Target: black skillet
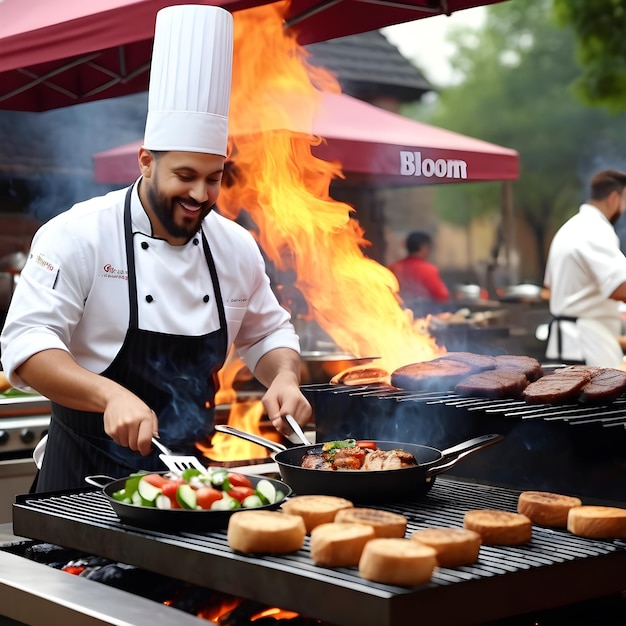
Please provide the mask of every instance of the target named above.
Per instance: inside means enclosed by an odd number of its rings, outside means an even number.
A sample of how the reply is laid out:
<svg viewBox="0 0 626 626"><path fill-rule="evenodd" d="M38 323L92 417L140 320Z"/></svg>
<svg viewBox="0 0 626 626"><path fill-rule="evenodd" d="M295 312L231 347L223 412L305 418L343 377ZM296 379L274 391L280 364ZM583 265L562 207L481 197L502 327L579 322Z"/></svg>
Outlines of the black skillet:
<svg viewBox="0 0 626 626"><path fill-rule="evenodd" d="M277 464L283 481L288 484L296 495L309 494L332 495L363 503L406 500L414 498L429 491L437 475L450 469L462 458L481 449L500 442L504 439L504 435L492 434L480 436L443 450L416 444L387 441L373 441L380 450L401 449L414 455L419 465L393 470L367 471L361 470L334 471L304 468L300 466L304 455L319 453L324 443L297 446L289 448L268 439L242 431L226 425L215 425L217 431L239 437L266 447L276 452L272 456Z"/></svg>
<svg viewBox="0 0 626 626"><path fill-rule="evenodd" d="M230 516L236 511L176 509L159 509L126 503L116 500L112 494L124 488L127 478L113 479L107 476L96 475L84 478L88 483L102 488L107 499L122 522L135 526L163 530L208 531L227 527ZM278 480L266 478L273 484L276 489L284 494L284 498L272 504L252 509L237 509L240 510L268 510L277 509L287 496L292 495L292 490L284 483ZM264 477L247 475L254 486Z"/></svg>

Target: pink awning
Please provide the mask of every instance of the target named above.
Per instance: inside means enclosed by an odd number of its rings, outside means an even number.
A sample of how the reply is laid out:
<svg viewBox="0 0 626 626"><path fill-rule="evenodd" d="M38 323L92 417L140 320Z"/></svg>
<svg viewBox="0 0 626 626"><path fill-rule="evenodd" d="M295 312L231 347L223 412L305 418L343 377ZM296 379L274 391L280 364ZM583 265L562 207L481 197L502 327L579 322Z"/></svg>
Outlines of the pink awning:
<svg viewBox="0 0 626 626"><path fill-rule="evenodd" d="M343 94L323 94L320 110L315 115L310 129L294 115L290 131L322 137L324 142L313 148L313 154L324 161L340 161L343 171L375 176L379 184L410 185L441 184L478 181L500 181L517 179L519 174L519 160L517 151L419 122L387 111ZM127 184L138 178L137 152L142 144L141 140L93 155L95 182Z"/></svg>

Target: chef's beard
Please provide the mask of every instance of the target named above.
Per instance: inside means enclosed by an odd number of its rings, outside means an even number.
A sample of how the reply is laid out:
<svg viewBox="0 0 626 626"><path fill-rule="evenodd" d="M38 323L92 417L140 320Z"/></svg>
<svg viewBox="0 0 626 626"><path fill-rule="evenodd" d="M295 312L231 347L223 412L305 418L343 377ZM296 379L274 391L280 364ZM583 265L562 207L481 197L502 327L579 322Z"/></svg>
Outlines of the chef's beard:
<svg viewBox="0 0 626 626"><path fill-rule="evenodd" d="M185 238L187 242L199 231L202 221L212 209L214 205L209 205L209 202L198 204L189 199L167 197L159 192L158 185L152 185L147 187L146 194L150 207L168 234L174 238ZM175 222L174 217L177 203L181 201L188 205L195 204L199 207L197 218L193 220L186 220L182 225Z"/></svg>

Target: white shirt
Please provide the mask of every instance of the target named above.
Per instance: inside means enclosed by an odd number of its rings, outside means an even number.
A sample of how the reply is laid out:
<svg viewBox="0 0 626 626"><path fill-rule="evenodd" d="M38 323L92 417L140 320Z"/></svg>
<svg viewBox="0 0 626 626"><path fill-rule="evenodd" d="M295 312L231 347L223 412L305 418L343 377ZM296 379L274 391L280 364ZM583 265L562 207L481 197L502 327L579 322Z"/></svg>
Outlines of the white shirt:
<svg viewBox="0 0 626 626"><path fill-rule="evenodd" d="M128 327L129 303L123 216L126 188L78 204L44 224L35 235L29 256L12 299L1 338L2 363L11 383L18 388L25 385L15 374L15 369L36 352L53 348L69 351L81 366L96 373L104 371L119 351ZM149 219L140 202L136 184L132 193L131 208L140 329L189 336L204 335L220 327L212 283L200 236L198 246L193 240L182 246L171 246L166 241L153 237ZM234 343L240 357L253 372L260 357L272 349L286 347L299 351L299 342L287 311L280 306L270 287L263 258L254 239L246 229L212 211L205 219L202 226L215 262L226 317L229 347Z"/></svg>
<svg viewBox="0 0 626 626"><path fill-rule="evenodd" d="M620 367L623 360L623 352L616 338L622 333L619 311L619 302L609 297L620 284L626 281L626 258L620 250L618 237L611 223L600 210L590 204L583 204L578 213L565 223L556 234L551 243L546 269L544 283L550 290L550 310L553 316L578 317L578 323L561 322L563 345L562 360L584 360L587 364L608 367ZM547 358L557 359L556 330L553 326L546 353Z"/></svg>

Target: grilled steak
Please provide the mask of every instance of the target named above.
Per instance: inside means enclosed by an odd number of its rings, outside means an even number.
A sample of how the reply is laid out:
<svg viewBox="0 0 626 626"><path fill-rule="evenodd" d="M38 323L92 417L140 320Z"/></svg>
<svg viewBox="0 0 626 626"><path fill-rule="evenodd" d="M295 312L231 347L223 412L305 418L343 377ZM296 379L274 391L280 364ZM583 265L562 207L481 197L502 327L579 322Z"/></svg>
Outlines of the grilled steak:
<svg viewBox="0 0 626 626"><path fill-rule="evenodd" d="M466 396L474 396L492 398L519 398L529 383L529 381L524 373L519 371L494 369L473 374L465 378L455 386L455 390L459 395Z"/></svg>
<svg viewBox="0 0 626 626"><path fill-rule="evenodd" d="M524 373L527 379L532 382L543 376L543 372L541 364L537 359L531 357L518 355L498 355L494 357L496 370L516 371Z"/></svg>
<svg viewBox="0 0 626 626"><path fill-rule="evenodd" d="M467 352L450 352L441 357L439 357L434 361L447 360L451 360L460 362L471 366L475 372L490 370L494 369L496 365L495 357Z"/></svg>
<svg viewBox="0 0 626 626"><path fill-rule="evenodd" d="M460 380L476 371L471 365L457 360L440 358L434 360L405 365L391 372L391 383L395 388L418 391L443 391L452 389Z"/></svg>
<svg viewBox="0 0 626 626"><path fill-rule="evenodd" d="M583 387L579 398L581 402L612 402L622 394L626 389L626 372L617 369L609 368L600 368L600 371L594 374L591 380Z"/></svg>
<svg viewBox="0 0 626 626"><path fill-rule="evenodd" d="M558 370L551 374L542 377L528 385L523 393L523 397L526 402L531 404L546 403L558 403L571 402L577 400L582 388L592 379L592 375L586 369L582 368L578 370L569 370L565 372L562 370Z"/></svg>

